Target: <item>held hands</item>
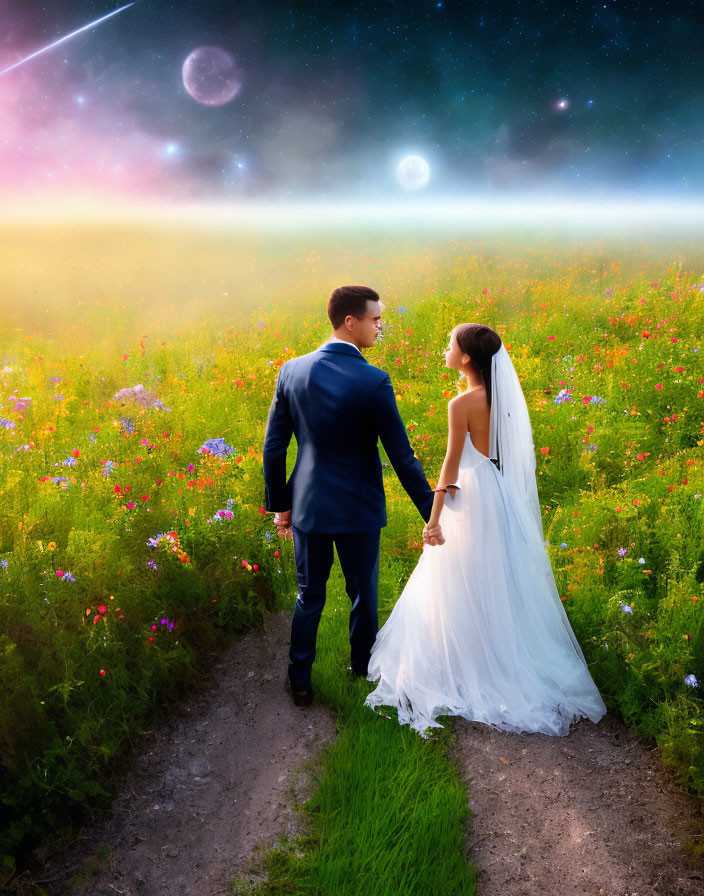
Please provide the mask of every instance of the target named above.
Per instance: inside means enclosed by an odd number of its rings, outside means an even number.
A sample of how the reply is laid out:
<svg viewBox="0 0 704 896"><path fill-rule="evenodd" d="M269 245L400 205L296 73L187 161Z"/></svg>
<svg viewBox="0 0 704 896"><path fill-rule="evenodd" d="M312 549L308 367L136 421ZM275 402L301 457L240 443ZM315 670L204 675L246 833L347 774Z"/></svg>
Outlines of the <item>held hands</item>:
<svg viewBox="0 0 704 896"><path fill-rule="evenodd" d="M431 546L436 546L444 544L445 540L443 536L440 524L431 526L427 524L424 528L422 534L424 543Z"/></svg>
<svg viewBox="0 0 704 896"><path fill-rule="evenodd" d="M291 510L288 511L275 513L273 522L277 530L277 533L280 538L286 539L290 539L293 535L291 523Z"/></svg>

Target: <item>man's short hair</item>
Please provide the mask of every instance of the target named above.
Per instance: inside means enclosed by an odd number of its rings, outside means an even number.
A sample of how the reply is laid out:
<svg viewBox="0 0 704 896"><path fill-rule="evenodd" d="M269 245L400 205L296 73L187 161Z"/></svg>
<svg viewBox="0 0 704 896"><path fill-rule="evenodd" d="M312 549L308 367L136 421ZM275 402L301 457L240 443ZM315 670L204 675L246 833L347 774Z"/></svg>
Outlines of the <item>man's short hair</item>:
<svg viewBox="0 0 704 896"><path fill-rule="evenodd" d="M366 312L366 305L368 301L379 302L379 294L374 290L365 286L342 286L333 291L328 302L327 310L328 316L334 329L340 327L348 315L352 315L358 319L362 319Z"/></svg>

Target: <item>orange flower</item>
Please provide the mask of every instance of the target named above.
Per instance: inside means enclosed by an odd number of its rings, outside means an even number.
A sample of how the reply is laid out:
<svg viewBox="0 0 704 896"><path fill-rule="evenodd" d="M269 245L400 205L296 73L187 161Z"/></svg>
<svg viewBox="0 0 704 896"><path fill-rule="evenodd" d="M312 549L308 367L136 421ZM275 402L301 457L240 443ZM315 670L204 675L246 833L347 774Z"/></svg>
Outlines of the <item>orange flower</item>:
<svg viewBox="0 0 704 896"><path fill-rule="evenodd" d="M549 454L550 448L548 447L540 447L540 452L543 456L547 456Z"/></svg>

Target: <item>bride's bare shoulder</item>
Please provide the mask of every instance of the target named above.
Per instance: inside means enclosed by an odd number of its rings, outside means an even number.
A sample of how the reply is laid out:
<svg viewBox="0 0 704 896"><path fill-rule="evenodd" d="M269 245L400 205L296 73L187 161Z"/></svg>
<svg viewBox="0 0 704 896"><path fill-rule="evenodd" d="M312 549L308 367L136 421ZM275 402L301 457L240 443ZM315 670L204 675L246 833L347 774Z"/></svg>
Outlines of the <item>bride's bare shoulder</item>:
<svg viewBox="0 0 704 896"><path fill-rule="evenodd" d="M450 400L449 404L465 408L468 410L475 408L480 408L487 405L487 400L486 391L483 387L465 391Z"/></svg>

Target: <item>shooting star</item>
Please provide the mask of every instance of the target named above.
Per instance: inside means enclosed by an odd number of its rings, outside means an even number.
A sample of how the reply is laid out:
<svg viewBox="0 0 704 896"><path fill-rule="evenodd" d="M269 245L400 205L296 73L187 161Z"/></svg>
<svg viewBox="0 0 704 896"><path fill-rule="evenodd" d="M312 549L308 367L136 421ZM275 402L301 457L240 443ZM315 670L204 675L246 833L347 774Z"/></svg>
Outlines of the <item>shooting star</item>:
<svg viewBox="0 0 704 896"><path fill-rule="evenodd" d="M39 50L0 72L1 76L34 58L48 51L81 33L100 24L102 22L136 4L133 2L119 8L112 12L98 19L59 39L47 46Z"/></svg>

